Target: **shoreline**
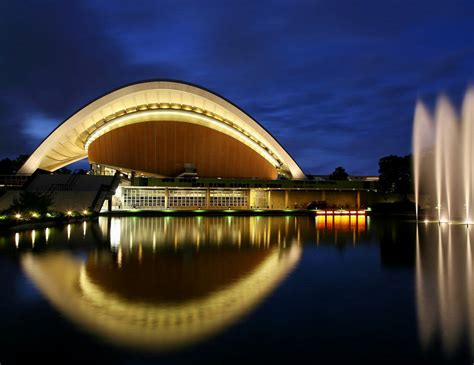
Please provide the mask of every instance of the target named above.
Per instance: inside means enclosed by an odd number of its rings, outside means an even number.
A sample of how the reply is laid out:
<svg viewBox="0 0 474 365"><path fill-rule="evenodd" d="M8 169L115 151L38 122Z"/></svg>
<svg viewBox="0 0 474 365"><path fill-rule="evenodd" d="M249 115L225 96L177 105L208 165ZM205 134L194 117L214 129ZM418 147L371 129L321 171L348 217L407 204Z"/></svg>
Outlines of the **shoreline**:
<svg viewBox="0 0 474 365"><path fill-rule="evenodd" d="M85 217L70 218L58 220L52 220L37 222L28 222L10 225L0 226L0 232L7 232L13 230L26 230L38 228L43 228L87 221L96 221L100 217L182 217L205 216L209 217L236 216L242 217L249 216L281 217L282 216L302 216L315 217L319 216L331 218L331 217L358 216L378 218L415 218L415 212L395 212L389 213L371 212L367 212L363 215L334 214L326 215L318 215L315 210L302 210L300 209L286 210L202 210L152 210L130 211L121 211L103 212L93 216Z"/></svg>
<svg viewBox="0 0 474 365"><path fill-rule="evenodd" d="M98 219L98 216L94 216L92 217L82 217L57 220L52 220L37 222L27 222L19 224L0 226L0 232L8 232L14 230L18 231L21 230L27 230L39 228L44 228L64 225L72 223L80 223L86 221L93 221Z"/></svg>

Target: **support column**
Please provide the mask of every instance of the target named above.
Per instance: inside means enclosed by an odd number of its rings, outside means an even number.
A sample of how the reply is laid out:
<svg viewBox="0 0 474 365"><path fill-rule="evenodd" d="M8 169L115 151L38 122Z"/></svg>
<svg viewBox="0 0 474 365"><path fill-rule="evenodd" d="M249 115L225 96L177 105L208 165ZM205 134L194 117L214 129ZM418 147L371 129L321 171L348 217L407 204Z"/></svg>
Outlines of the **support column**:
<svg viewBox="0 0 474 365"><path fill-rule="evenodd" d="M106 200L108 201L108 211L111 212L112 210L112 197L110 197Z"/></svg>
<svg viewBox="0 0 474 365"><path fill-rule="evenodd" d="M268 190L267 205L267 209L272 209L271 198L271 190Z"/></svg>
<svg viewBox="0 0 474 365"><path fill-rule="evenodd" d="M360 209L360 190L357 190L357 209Z"/></svg>
<svg viewBox="0 0 474 365"><path fill-rule="evenodd" d="M168 209L169 207L169 189L167 188L165 188L165 209Z"/></svg>
<svg viewBox="0 0 474 365"><path fill-rule="evenodd" d="M289 205L288 207L289 201L289 190L285 190L285 204L284 202L285 209L289 209Z"/></svg>
<svg viewBox="0 0 474 365"><path fill-rule="evenodd" d="M205 204L205 208L208 209L210 208L210 190L208 187L206 190Z"/></svg>

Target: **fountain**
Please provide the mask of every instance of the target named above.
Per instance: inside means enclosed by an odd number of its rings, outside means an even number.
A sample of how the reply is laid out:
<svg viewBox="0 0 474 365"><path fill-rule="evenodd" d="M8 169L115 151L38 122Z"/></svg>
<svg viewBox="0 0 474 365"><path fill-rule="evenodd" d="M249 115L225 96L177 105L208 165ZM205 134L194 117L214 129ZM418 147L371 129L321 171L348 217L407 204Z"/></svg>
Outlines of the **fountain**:
<svg viewBox="0 0 474 365"><path fill-rule="evenodd" d="M474 220L474 150L474 87L470 87L466 93L460 115L457 114L449 100L446 96L439 97L433 115L421 101L417 102L414 119L413 130L413 157L416 216L418 221L420 215L419 206L425 213L425 219L433 219L439 222L461 222L469 224Z"/></svg>

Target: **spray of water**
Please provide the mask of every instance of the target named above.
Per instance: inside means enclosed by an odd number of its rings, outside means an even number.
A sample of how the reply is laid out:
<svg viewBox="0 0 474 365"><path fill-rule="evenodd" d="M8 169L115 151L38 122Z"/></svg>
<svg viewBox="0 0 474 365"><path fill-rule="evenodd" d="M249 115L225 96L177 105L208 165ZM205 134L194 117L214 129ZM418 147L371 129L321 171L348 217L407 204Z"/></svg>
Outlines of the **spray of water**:
<svg viewBox="0 0 474 365"><path fill-rule="evenodd" d="M413 149L414 187L415 191L416 217L418 221L418 209L420 202L419 200L420 182L422 175L422 156L424 156L426 161L428 155L432 136L432 126L431 117L423 103L418 101L416 105L413 129L413 141L412 139Z"/></svg>
<svg viewBox="0 0 474 365"><path fill-rule="evenodd" d="M464 100L461 115L458 116L447 96L441 96L437 101L433 116L422 102L417 102L413 126L413 159L415 198L417 220L419 216L418 206L423 208L439 221L463 221L470 223L474 218L474 88L470 88L467 92Z"/></svg>

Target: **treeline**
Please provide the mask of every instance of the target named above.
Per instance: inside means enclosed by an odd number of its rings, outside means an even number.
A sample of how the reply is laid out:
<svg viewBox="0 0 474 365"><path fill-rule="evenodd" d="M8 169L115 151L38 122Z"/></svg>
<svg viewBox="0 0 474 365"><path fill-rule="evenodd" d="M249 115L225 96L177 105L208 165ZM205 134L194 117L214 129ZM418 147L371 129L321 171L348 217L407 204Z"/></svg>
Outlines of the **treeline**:
<svg viewBox="0 0 474 365"><path fill-rule="evenodd" d="M16 174L29 157L29 155L20 155L15 159L5 158L0 161L0 175L7 175ZM71 174L73 171L65 167L61 168L54 172L56 173L61 174ZM78 171L79 174L87 172L82 169Z"/></svg>
<svg viewBox="0 0 474 365"><path fill-rule="evenodd" d="M19 155L16 159L12 160L8 158L3 158L5 159L0 160L0 175L4 175L15 174L21 167L26 161L28 159L29 155Z"/></svg>
<svg viewBox="0 0 474 365"><path fill-rule="evenodd" d="M412 155L401 156L391 155L383 157L379 160L379 181L378 190L384 193L391 193L408 194L413 192L412 161ZM339 166L332 173L328 175L328 179L333 180L349 180L349 175L343 167ZM307 175L309 179L314 179L315 175Z"/></svg>

